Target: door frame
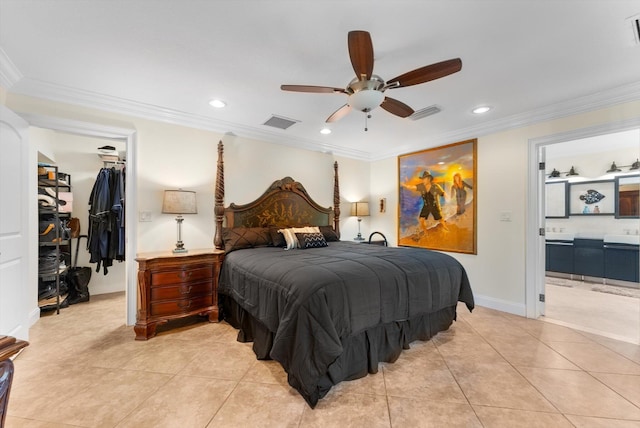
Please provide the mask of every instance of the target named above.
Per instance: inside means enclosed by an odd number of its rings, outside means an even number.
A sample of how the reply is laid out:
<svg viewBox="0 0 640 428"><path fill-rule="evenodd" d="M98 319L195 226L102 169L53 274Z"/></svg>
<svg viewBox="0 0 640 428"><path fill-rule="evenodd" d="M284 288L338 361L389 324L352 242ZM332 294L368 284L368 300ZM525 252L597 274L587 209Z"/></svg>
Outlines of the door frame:
<svg viewBox="0 0 640 428"><path fill-rule="evenodd" d="M538 293L544 293L545 285L545 253L544 236L540 236L538 229L545 226L544 209L544 188L540 183L538 166L544 155L540 149L545 146L580 139L640 128L640 118L635 118L624 121L613 122L535 138L529 139L528 144L527 210L526 227L525 262L525 302L527 318L538 318L544 311L544 306L539 303Z"/></svg>
<svg viewBox="0 0 640 428"><path fill-rule="evenodd" d="M16 112L20 116L31 126L77 135L124 141L126 145L127 157L125 192L126 198L125 222L126 226L125 233L126 244L125 248L126 256L125 265L126 285L125 289L126 297L126 325L134 325L136 320L137 302L137 270L135 262L135 256L137 249L137 160L137 134L135 129L110 126L95 123L79 121L44 115Z"/></svg>

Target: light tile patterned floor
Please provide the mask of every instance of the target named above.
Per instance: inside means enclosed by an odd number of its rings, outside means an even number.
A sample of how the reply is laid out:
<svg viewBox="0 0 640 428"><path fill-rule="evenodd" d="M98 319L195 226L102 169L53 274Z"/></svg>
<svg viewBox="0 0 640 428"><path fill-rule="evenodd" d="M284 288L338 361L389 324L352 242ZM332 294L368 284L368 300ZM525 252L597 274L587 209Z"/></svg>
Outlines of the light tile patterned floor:
<svg viewBox="0 0 640 428"><path fill-rule="evenodd" d="M226 323L214 324L200 322L165 331L147 342L134 341L133 328L124 326L124 293L92 297L89 303L75 305L56 315L44 316L31 330L31 345L15 359L16 372L8 410L7 428L39 427L413 427L640 427L640 347L549 323L524 318L480 307L471 314L461 304L458 322L428 342L416 342L393 364L382 364L377 374L335 386L313 411L286 381L286 374L276 362L256 360L249 345L236 342L236 331Z"/></svg>

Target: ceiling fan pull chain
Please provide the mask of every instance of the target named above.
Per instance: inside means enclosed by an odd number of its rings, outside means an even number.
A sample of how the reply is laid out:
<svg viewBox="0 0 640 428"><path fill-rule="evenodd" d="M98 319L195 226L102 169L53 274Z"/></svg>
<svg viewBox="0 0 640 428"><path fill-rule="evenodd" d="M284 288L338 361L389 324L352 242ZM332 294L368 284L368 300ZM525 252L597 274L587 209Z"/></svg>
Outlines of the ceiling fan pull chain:
<svg viewBox="0 0 640 428"><path fill-rule="evenodd" d="M365 132L368 131L367 122L368 118L372 115L368 114L365 114L365 125L364 130Z"/></svg>

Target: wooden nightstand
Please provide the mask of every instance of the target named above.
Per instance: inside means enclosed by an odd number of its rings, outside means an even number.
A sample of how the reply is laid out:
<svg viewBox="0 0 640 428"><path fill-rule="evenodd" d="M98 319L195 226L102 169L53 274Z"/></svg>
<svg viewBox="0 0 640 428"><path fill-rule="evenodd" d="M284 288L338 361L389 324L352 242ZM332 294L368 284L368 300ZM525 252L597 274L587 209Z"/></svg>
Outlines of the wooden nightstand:
<svg viewBox="0 0 640 428"><path fill-rule="evenodd" d="M138 254L136 260L139 266L138 277L138 302L137 321L135 326L136 340L146 340L156 335L156 327L171 320L197 314L208 317L210 322L217 322L219 316L217 289L220 270L225 251L214 249L204 249L202 250L190 250L186 253L159 252Z"/></svg>

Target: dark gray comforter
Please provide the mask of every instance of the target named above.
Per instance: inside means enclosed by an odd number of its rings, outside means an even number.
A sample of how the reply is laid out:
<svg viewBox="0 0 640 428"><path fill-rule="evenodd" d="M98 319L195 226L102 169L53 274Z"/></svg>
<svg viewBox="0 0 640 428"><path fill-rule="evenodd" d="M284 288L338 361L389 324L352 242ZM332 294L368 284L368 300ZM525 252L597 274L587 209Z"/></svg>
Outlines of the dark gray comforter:
<svg viewBox="0 0 640 428"><path fill-rule="evenodd" d="M466 272L459 262L449 255L417 248L392 248L346 242L330 242L329 247L313 249L285 251L281 248L267 247L234 251L226 255L219 283L219 292L231 297L244 309L274 334L270 357L280 362L289 375L290 381L307 400L317 394L318 381L327 371L328 366L342 353L344 340L374 326L407 320L456 306L457 301L465 302L469 310L473 309L474 301Z"/></svg>

